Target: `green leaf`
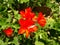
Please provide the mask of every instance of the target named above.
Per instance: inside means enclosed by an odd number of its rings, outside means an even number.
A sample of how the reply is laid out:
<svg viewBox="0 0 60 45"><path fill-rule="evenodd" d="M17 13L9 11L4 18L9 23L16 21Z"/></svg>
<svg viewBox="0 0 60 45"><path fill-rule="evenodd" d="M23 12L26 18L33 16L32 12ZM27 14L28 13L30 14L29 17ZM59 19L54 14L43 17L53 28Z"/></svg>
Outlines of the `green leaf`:
<svg viewBox="0 0 60 45"><path fill-rule="evenodd" d="M8 0L9 3L14 3L14 0Z"/></svg>
<svg viewBox="0 0 60 45"><path fill-rule="evenodd" d="M19 0L18 2L22 3L26 3L30 1L28 0Z"/></svg>
<svg viewBox="0 0 60 45"><path fill-rule="evenodd" d="M11 24L11 27L14 28L14 32L18 32L16 31L18 30L20 26L17 24Z"/></svg>
<svg viewBox="0 0 60 45"><path fill-rule="evenodd" d="M14 10L14 18L19 19L22 17L17 13L19 12Z"/></svg>
<svg viewBox="0 0 60 45"><path fill-rule="evenodd" d="M18 38L16 37L15 36L13 42L15 45L19 45Z"/></svg>
<svg viewBox="0 0 60 45"><path fill-rule="evenodd" d="M0 45L7 45L7 42L2 42L4 41L0 39Z"/></svg>
<svg viewBox="0 0 60 45"><path fill-rule="evenodd" d="M52 41L47 45L59 45L59 43L54 40L50 40Z"/></svg>
<svg viewBox="0 0 60 45"><path fill-rule="evenodd" d="M45 27L49 28L53 28L56 22L53 18L48 18L47 23Z"/></svg>
<svg viewBox="0 0 60 45"><path fill-rule="evenodd" d="M44 45L44 43L39 41L35 41L35 45Z"/></svg>
<svg viewBox="0 0 60 45"><path fill-rule="evenodd" d="M48 37L47 33L43 30L41 30L39 35L40 37L40 39L42 39L46 41L48 41Z"/></svg>

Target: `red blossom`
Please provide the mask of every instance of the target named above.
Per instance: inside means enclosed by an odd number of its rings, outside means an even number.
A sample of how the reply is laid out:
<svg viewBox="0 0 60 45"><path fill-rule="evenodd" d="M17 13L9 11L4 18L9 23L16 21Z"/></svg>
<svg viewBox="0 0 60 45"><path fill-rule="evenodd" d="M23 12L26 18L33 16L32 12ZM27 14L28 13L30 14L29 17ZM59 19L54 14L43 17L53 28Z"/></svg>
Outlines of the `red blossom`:
<svg viewBox="0 0 60 45"><path fill-rule="evenodd" d="M31 32L33 32L37 31L37 27L32 25L36 24L35 23L36 19L35 13L33 13L31 8L29 7L24 10L26 11L21 10L23 11L20 11L20 13L22 17L19 21L18 21L20 25L20 29L18 30L18 34L24 34L25 33L26 34L26 38L28 38L28 36L29 36Z"/></svg>
<svg viewBox="0 0 60 45"><path fill-rule="evenodd" d="M35 24L35 23L37 20L39 24L43 27L45 26L46 22L46 21L42 13L41 12L38 14L38 18L35 14L36 13L33 13L31 8L29 7L25 9L25 12L24 10L20 11L20 15L23 17L17 22L19 22L20 28L18 31L18 34L24 34L25 32L26 36L27 39L30 34L31 33L36 32L38 28Z"/></svg>
<svg viewBox="0 0 60 45"><path fill-rule="evenodd" d="M13 33L12 27L11 29L10 27L2 31L6 34L7 37L11 37Z"/></svg>
<svg viewBox="0 0 60 45"><path fill-rule="evenodd" d="M38 15L38 22L43 28L45 26L46 22L46 20L41 11Z"/></svg>

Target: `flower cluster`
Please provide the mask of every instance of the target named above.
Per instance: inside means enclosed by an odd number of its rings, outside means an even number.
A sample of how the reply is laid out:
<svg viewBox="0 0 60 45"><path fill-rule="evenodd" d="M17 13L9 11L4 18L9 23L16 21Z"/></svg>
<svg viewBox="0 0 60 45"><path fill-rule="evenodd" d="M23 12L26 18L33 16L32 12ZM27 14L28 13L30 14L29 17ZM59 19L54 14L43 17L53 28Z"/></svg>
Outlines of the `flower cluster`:
<svg viewBox="0 0 60 45"><path fill-rule="evenodd" d="M46 20L41 11L40 13L39 11L38 15L37 17L33 11L32 13L32 9L29 7L24 10L20 11L21 18L18 20L18 22L20 26L19 31L18 29L18 34L24 34L25 33L26 34L26 38L29 38L27 37L31 35L29 34L36 32L38 30L38 26L35 25L35 23L37 23L41 26L44 27L46 23ZM7 37L11 37L13 33L13 31L11 27L8 28L2 31L6 34Z"/></svg>
<svg viewBox="0 0 60 45"><path fill-rule="evenodd" d="M24 10L20 11L20 15L23 17L17 22L19 22L20 28L18 31L18 34L24 34L25 33L26 34L26 38L29 38L27 37L31 34L29 33L35 32L39 29L38 28L35 24L36 22L39 23L40 26L44 27L46 23L46 19L45 18L41 12L37 15L39 16L37 17L34 12L31 11L33 10L29 7Z"/></svg>

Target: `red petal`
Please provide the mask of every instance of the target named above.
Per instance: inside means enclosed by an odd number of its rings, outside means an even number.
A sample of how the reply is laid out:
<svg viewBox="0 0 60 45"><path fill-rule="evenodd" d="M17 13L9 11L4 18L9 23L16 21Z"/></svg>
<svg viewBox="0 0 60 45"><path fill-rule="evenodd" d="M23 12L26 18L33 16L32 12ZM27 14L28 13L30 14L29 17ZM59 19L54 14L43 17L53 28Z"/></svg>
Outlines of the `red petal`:
<svg viewBox="0 0 60 45"><path fill-rule="evenodd" d="M25 18L25 13L22 9L22 11L20 11L21 16Z"/></svg>
<svg viewBox="0 0 60 45"><path fill-rule="evenodd" d="M34 17L35 15L35 13L33 13L31 7L29 7L24 10L26 11L20 11L20 13L23 18L30 19Z"/></svg>
<svg viewBox="0 0 60 45"><path fill-rule="evenodd" d="M36 32L38 28L39 27L35 26L33 28L34 32Z"/></svg>
<svg viewBox="0 0 60 45"><path fill-rule="evenodd" d="M36 32L38 28L36 27L38 26L35 26L31 28L28 30L31 32Z"/></svg>
<svg viewBox="0 0 60 45"><path fill-rule="evenodd" d="M27 29L26 31L26 38L28 38L30 34L30 33Z"/></svg>
<svg viewBox="0 0 60 45"><path fill-rule="evenodd" d="M35 15L35 13L31 12L30 15L32 19Z"/></svg>
<svg viewBox="0 0 60 45"><path fill-rule="evenodd" d="M26 30L27 29L20 28L18 32L18 34L23 34Z"/></svg>
<svg viewBox="0 0 60 45"><path fill-rule="evenodd" d="M31 19L34 21L37 21L37 16L35 16Z"/></svg>
<svg viewBox="0 0 60 45"><path fill-rule="evenodd" d="M27 19L25 20L21 19L20 18L19 23L21 26L26 28L34 24L34 21L30 20L32 19Z"/></svg>
<svg viewBox="0 0 60 45"><path fill-rule="evenodd" d="M26 21L22 19L21 19L20 18L19 23L22 27L23 26L27 23L25 23Z"/></svg>
<svg viewBox="0 0 60 45"><path fill-rule="evenodd" d="M38 18L42 19L40 18L44 18L43 13L41 12L39 12L38 17Z"/></svg>
<svg viewBox="0 0 60 45"><path fill-rule="evenodd" d="M25 13L30 12L32 11L31 7L29 7L25 9Z"/></svg>
<svg viewBox="0 0 60 45"><path fill-rule="evenodd" d="M45 26L46 22L46 20L45 19L42 19L38 20L38 22L43 28Z"/></svg>

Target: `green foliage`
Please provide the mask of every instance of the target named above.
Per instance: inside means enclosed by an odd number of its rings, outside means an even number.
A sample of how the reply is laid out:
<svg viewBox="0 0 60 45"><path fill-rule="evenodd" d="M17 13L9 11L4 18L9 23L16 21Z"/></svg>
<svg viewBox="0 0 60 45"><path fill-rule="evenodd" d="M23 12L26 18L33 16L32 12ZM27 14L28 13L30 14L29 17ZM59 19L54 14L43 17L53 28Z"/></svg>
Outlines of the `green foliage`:
<svg viewBox="0 0 60 45"><path fill-rule="evenodd" d="M16 44L19 45L18 38L16 37L14 37L13 43L16 45Z"/></svg>
<svg viewBox="0 0 60 45"><path fill-rule="evenodd" d="M44 43L37 41L36 40L35 45L44 45Z"/></svg>
<svg viewBox="0 0 60 45"><path fill-rule="evenodd" d="M18 0L21 2L19 3L25 3L30 1L28 0Z"/></svg>
<svg viewBox="0 0 60 45"><path fill-rule="evenodd" d="M0 0L0 36L1 34L0 39L0 45L60 45L60 20L59 7L59 3L56 2L56 0ZM51 17L47 18L49 17L45 17L46 19L46 23L45 27L40 27L39 24L35 24L38 26L38 31L33 34L32 32L32 34L33 36L28 38L28 39L24 37L26 35L19 35L17 34L19 27L20 29L20 24L19 26L18 21L21 17L19 13L19 11L26 8L27 7L29 7L29 5L32 9L37 6L39 7L40 6L45 6L51 9L52 11L50 15L49 16ZM12 37L7 37L3 32L3 30L7 28L7 27L11 27L14 31L14 33Z"/></svg>

